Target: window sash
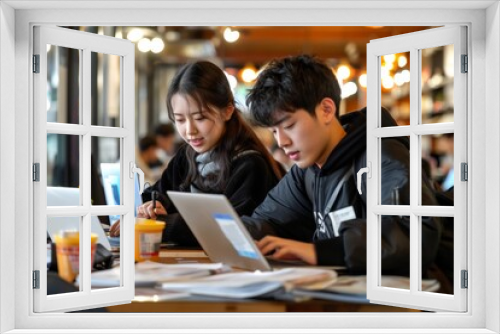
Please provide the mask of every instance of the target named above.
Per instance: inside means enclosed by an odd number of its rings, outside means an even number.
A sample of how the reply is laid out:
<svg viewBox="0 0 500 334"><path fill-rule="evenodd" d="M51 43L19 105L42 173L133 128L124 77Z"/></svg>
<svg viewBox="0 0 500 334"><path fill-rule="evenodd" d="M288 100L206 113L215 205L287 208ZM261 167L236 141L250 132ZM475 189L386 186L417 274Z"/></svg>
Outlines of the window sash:
<svg viewBox="0 0 500 334"><path fill-rule="evenodd" d="M129 162L135 161L134 112L134 45L128 41L56 27L40 26L34 29L34 54L40 54L40 73L33 74L35 103L34 104L34 162L40 162L40 181L34 183L34 251L33 270L40 270L40 289L34 289L34 312L69 311L130 302L134 295L134 179L128 176ZM46 236L47 230L47 218L52 216L80 217L80 280L81 288L79 292L53 295L47 296ZM47 74L47 44L80 50L80 85L79 124L66 124L47 122L46 110ZM47 207L47 141L46 137L48 133L57 134L78 135L80 139L79 159L80 167L80 205L75 207ZM121 286L116 288L91 290L91 215L108 215L117 213L122 214L122 230L120 259L121 271ZM90 94L90 52L97 52L121 56L120 75L120 119L122 123L119 128L114 128L91 125ZM91 201L91 178L90 161L92 136L120 138L121 144L120 162L123 205L115 206L92 206Z"/></svg>
<svg viewBox="0 0 500 334"><path fill-rule="evenodd" d="M367 297L371 302L395 306L412 307L427 310L440 310L465 312L467 308L467 289L461 289L460 280L460 271L467 268L466 226L467 208L467 188L465 183L460 181L460 173L455 171L455 198L454 207L441 208L417 205L420 200L421 178L420 148L419 136L426 134L436 134L453 132L455 136L454 159L455 170L459 167L461 162L467 162L466 91L466 75L460 73L460 54L467 54L465 39L466 27L453 27L439 28L370 41L367 47L368 82L367 129L367 161L372 163L372 178L367 180L368 185L367 206ZM420 108L421 94L420 75L421 71L420 50L454 43L454 122L439 124L420 124ZM445 295L418 291L421 284L421 240L420 219L421 215L454 217L454 295ZM410 216L410 290L406 291L388 288L380 286L381 260L380 222L381 216L396 213ZM380 58L384 55L410 51L410 126L382 128L380 123L381 117L381 68ZM381 138L396 136L410 136L410 205L398 207L385 205L380 205L381 183Z"/></svg>

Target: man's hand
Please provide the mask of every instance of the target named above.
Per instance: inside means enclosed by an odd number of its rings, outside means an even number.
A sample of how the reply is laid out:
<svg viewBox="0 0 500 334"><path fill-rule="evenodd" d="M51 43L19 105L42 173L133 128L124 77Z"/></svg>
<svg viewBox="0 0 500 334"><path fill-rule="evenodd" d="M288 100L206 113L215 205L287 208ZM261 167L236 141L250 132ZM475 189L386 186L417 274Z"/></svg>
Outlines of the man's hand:
<svg viewBox="0 0 500 334"><path fill-rule="evenodd" d="M314 245L310 243L306 243L272 236L267 236L256 243L260 251L265 255L272 253L271 258L279 260L301 260L312 265L317 265L317 258Z"/></svg>
<svg viewBox="0 0 500 334"><path fill-rule="evenodd" d="M137 218L141 218L156 219L158 215L167 215L167 211L159 201L156 201L156 207L157 208L153 209L152 201L149 201L138 207ZM117 220L111 227L109 231L111 237L116 237L120 235L120 220Z"/></svg>

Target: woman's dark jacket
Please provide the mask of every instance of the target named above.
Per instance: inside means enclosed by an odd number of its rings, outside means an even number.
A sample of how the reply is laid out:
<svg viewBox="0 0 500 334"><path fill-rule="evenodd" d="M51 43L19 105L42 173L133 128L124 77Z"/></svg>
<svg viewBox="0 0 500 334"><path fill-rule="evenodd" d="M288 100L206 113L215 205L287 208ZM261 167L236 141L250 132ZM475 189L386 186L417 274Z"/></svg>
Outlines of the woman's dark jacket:
<svg viewBox="0 0 500 334"><path fill-rule="evenodd" d="M356 172L366 166L366 109L344 115L340 119L347 133L331 153L322 169L315 166L303 169L295 165L269 194L262 204L257 208L251 217L242 217L245 225L255 239L259 239L267 235L271 235L314 243L319 265L338 265L345 266L353 272L366 273L366 173L362 180L362 196L358 193L356 183ZM409 173L410 169L409 142L407 137L382 139L381 164L382 204L387 205L396 204L409 205ZM381 216L382 270L384 274L408 275L410 247L409 234L409 217L391 216ZM424 217L422 221L422 266L425 270L433 262L437 252L441 231L440 219ZM436 200L425 175L422 186L422 205L437 205ZM397 125L390 115L384 110L382 120L382 126L393 126Z"/></svg>
<svg viewBox="0 0 500 334"><path fill-rule="evenodd" d="M247 154L242 154L233 159L230 171L230 175L227 181L225 189L222 193L226 196L239 215L250 215L264 199L268 193L278 182L270 164L260 153L253 151ZM143 202L152 200L152 190L159 191L159 200L166 209L168 214L165 218L166 224L162 239L163 242L170 242L185 246L196 246L198 242L173 204L167 196L166 191L179 191L190 192L190 187L182 187L188 173L188 162L186 156L187 144L180 148L163 173L161 179L152 186L146 189L142 195Z"/></svg>

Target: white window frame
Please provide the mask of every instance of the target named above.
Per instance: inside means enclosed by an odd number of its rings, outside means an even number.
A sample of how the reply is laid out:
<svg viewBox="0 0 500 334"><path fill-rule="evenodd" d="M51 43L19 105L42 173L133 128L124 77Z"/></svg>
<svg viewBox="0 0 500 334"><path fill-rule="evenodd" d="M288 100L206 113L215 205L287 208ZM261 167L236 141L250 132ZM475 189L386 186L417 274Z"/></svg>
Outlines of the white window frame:
<svg viewBox="0 0 500 334"><path fill-rule="evenodd" d="M143 332L148 328L164 329L164 332L175 332L175 328L189 328L199 332L206 328L216 332L234 332L235 328L269 329L267 332L284 332L283 328L295 328L295 332L304 332L305 327L324 332L352 328L364 333L379 332L415 333L411 328L417 328L419 332L457 332L458 327L469 333L491 333L500 331L499 264L500 178L498 168L500 161L500 137L498 133L500 101L498 92L500 88L500 13L498 1L429 2L355 1L280 1L194 2L170 1L162 3L145 1L139 5L133 1L115 3L102 0L97 2L3 1L0 5L0 69L2 74L0 78L0 242L0 332L35 333L42 328L60 329L67 334L70 328L85 328L89 332L98 333L114 328L126 328L128 332ZM33 314L30 265L26 259L32 248L32 216L26 199L32 188L31 177L32 108L27 98L32 94L30 82L30 54L31 32L33 24L82 25L360 25L437 25L466 24L469 28L470 58L468 131L471 135L468 143L470 180L468 218L474 228L469 227L468 233L472 240L468 247L469 287L468 291L469 309L468 313L382 314L350 313L326 314L226 314L99 314L59 314L41 315ZM138 5L151 10L137 10Z"/></svg>
<svg viewBox="0 0 500 334"><path fill-rule="evenodd" d="M135 47L130 41L57 27L43 25L34 27L34 54L39 54L39 73L33 73L34 95L33 103L34 111L34 162L39 163L39 181L33 184L34 204L34 252L33 269L39 271L40 282L39 289L34 290L34 312L70 311L128 303L134 298L135 285L134 280L134 174L132 170L135 163L134 57ZM80 216L80 291L73 293L47 295L46 235L48 220L50 216L55 217ZM46 110L47 98L47 59L46 44L78 50L80 55L79 108L79 124L47 122ZM47 134L77 135L79 139L80 185L80 202L78 206L47 206ZM103 289L91 289L91 216L106 215L121 215L120 260L120 286ZM120 124L115 127L96 126L91 124L91 52L118 56L120 60ZM120 140L121 204L115 206L91 205L91 138L114 138Z"/></svg>
<svg viewBox="0 0 500 334"><path fill-rule="evenodd" d="M466 233L467 221L467 182L461 181L459 169L460 163L467 163L467 134L466 127L467 105L467 73L461 73L461 56L467 54L466 26L456 26L437 28L379 39L371 40L367 48L368 101L367 110L367 163L371 168L371 178L367 178L367 210L368 214L367 223L367 297L371 303L413 308L432 311L453 311L464 312L467 308L467 289L461 289L460 274L462 270L467 270L467 237ZM436 217L454 217L454 267L453 294L440 294L421 291L421 280L423 276L421 264L422 249L421 216ZM422 60L421 52L425 49L453 44L454 73L453 82L454 122L427 124L422 123L421 106L422 95L421 86ZM454 176L454 206L426 206L421 203L422 176L421 165L421 136L444 133L454 133L454 164L456 172ZM410 289L397 289L381 286L382 262L381 258L380 227L382 215L401 215L410 217ZM410 52L410 126L382 127L381 121L381 56L405 52ZM382 190L381 169L382 139L401 136L410 137L410 168L409 193L410 203L406 205L381 205Z"/></svg>

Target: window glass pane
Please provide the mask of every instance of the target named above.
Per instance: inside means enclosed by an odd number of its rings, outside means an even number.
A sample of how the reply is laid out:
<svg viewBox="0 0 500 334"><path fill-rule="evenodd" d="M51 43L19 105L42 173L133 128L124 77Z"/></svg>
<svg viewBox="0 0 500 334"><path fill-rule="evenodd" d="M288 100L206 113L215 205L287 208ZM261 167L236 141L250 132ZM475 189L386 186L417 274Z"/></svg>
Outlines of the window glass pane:
<svg viewBox="0 0 500 334"><path fill-rule="evenodd" d="M421 136L422 159L422 184L428 183L434 189L439 192L446 192L450 201L443 200L439 200L437 204L427 201L424 193L422 193L422 205L453 205L454 169L454 133L439 135L425 135Z"/></svg>
<svg viewBox="0 0 500 334"><path fill-rule="evenodd" d="M410 52L405 52L403 53L391 54L382 56L380 65L381 77L381 106L386 108L399 125L410 125Z"/></svg>
<svg viewBox="0 0 500 334"><path fill-rule="evenodd" d="M51 45L47 44L47 121L51 122L79 124L80 106L80 50Z"/></svg>
<svg viewBox="0 0 500 334"><path fill-rule="evenodd" d="M48 295L68 293L79 291L79 288L75 285L75 281L79 272L79 264L81 259L79 237L81 217L47 217L48 234L47 241L47 293Z"/></svg>
<svg viewBox="0 0 500 334"><path fill-rule="evenodd" d="M421 80L422 98L421 102L422 124L454 122L454 105L453 101L454 75L454 45L448 45L421 50L421 69L422 67Z"/></svg>
<svg viewBox="0 0 500 334"><path fill-rule="evenodd" d="M381 205L409 205L410 197L410 185L409 166L410 160L409 137L393 137L391 138L385 138L381 139L381 164L380 168L381 172Z"/></svg>
<svg viewBox="0 0 500 334"><path fill-rule="evenodd" d="M99 220L103 228L110 245L109 252L104 249L107 242L103 240L99 240L100 236L93 235L91 236L93 272L92 271L91 286L92 290L99 289L117 287L121 286L121 277L119 265L120 236L110 237L110 226L104 222L110 219L111 215L109 216L92 216L93 220ZM117 221L121 221L122 217L123 216L117 215ZM100 270L113 269L112 273L108 270L104 272ZM121 227L119 223L117 226L120 226L119 230L121 233Z"/></svg>
<svg viewBox="0 0 500 334"><path fill-rule="evenodd" d="M431 219L438 220L442 223L443 230L441 235L441 239L434 264L430 268L427 272L423 272L421 290L445 294L449 294L453 295L454 277L454 217L422 217L422 223L425 223L425 219ZM426 251L424 236L422 233L422 252ZM435 283L439 283L438 287Z"/></svg>
<svg viewBox="0 0 500 334"><path fill-rule="evenodd" d="M71 188L78 190L80 183L80 152L80 138L76 135L48 134L47 137L47 206L65 206L80 205L80 198L79 191L72 192L70 198L65 195L61 196L61 191L67 191ZM58 186L58 190L53 188ZM67 189L61 189L62 186Z"/></svg>
<svg viewBox="0 0 500 334"><path fill-rule="evenodd" d="M121 56L91 52L91 104L92 108L91 117L91 125L119 127L120 125L120 66Z"/></svg>
<svg viewBox="0 0 500 334"><path fill-rule="evenodd" d="M381 277L380 286L409 290L410 288L409 276L410 270L410 240L410 216L392 216L386 215L381 217L381 222L380 220L382 234L381 237L382 251L381 262ZM385 237L383 231L395 230L391 225L400 226L403 234L399 239L396 245L392 239Z"/></svg>
<svg viewBox="0 0 500 334"><path fill-rule="evenodd" d="M92 181L91 187L92 199L93 205L121 205L121 178L122 176L120 160L120 143L121 139L117 138L103 137L92 137L91 143L92 147L92 168L98 171ZM111 222L111 224L119 218L115 217Z"/></svg>

